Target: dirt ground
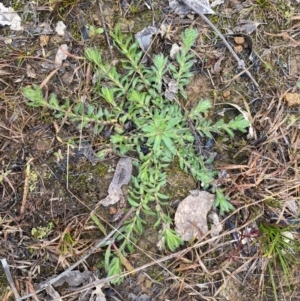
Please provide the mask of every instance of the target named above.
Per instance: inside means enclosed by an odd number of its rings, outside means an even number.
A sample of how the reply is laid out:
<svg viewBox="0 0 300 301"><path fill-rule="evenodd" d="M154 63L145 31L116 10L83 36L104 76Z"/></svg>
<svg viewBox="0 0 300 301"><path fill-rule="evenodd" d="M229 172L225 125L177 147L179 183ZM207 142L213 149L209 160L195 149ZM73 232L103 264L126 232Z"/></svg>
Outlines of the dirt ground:
<svg viewBox="0 0 300 301"><path fill-rule="evenodd" d="M12 7L21 18L22 30L12 30L8 25L0 27L0 259L0 300L122 300L126 301L171 300L300 300L299 273L299 193L300 179L298 162L300 145L300 2L296 0L283 1L271 0L222 1L212 8L217 14L207 16L226 38L248 69L258 86L241 70L218 36L199 15L190 13L186 16L179 16L169 5L168 1L105 1L57 0L36 2L24 1L2 1L5 7ZM65 116L57 120L49 110L29 107L22 93L23 87L37 85L41 87L45 96L55 93L60 98L77 102L93 96L92 72L84 57L84 49L94 45L111 64L118 64L119 58L109 33L119 23L124 33L134 34L151 25L160 28L163 24L168 29L164 36L155 36L153 43L154 52L168 55L172 45L180 42L180 34L186 27L194 27L199 33L195 51L194 78L186 88L188 99L187 107L194 107L201 98L210 100L214 106L210 118L215 121L221 116L228 120L240 112L251 122L250 133L236 135L234 139L216 136L210 149L215 155L214 167L218 172L217 181L236 209L233 213L220 217L223 229L216 240L206 237L198 241L190 241L174 252L157 248L159 229L153 229L151 217L147 222L147 227L139 238L135 252L126 256L136 271L132 273L124 265L124 281L118 285L110 285L104 266L105 246L91 252L96 242L104 238L121 220L117 215L131 209L126 200L109 208L99 206L99 201L105 198L119 159L117 154L109 151L105 159L98 159L97 154L107 143L109 136L95 134L88 128L81 130ZM173 219L178 202L199 186L190 175L181 171L176 162L167 171L169 184L164 189L171 197L166 210ZM292 249L283 250L284 256L293 255L288 267L284 267L265 247L266 242L262 236L261 224L281 228L293 235ZM73 265L77 265L69 275L70 279L44 289L34 295L41 286ZM68 45L67 56L62 59L57 57L58 48L64 44ZM55 27L60 20L66 25L62 35ZM92 214L98 216L104 229L92 220ZM83 143L89 151L82 151L77 147ZM102 27L104 32L95 32Z"/></svg>

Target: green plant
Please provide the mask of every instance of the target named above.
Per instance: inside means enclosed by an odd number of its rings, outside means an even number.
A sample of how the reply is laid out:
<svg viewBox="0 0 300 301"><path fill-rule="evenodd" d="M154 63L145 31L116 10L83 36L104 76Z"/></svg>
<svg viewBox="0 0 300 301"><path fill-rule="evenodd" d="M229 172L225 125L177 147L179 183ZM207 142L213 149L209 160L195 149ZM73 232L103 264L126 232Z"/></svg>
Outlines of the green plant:
<svg viewBox="0 0 300 301"><path fill-rule="evenodd" d="M300 244L298 240L294 239L292 235L293 227L291 226L281 227L280 225L274 224L261 223L259 227L260 234L259 241L262 247L263 254L267 261L267 267L270 275L270 279L273 289L275 300L278 300L277 291L277 287L274 276L274 271L278 265L278 263L281 268L285 279L287 284L289 285L291 267L297 263L296 253L299 253L300 249Z"/></svg>
<svg viewBox="0 0 300 301"><path fill-rule="evenodd" d="M259 7L264 8L265 8L270 6L270 1L268 0L256 0L256 4L257 3Z"/></svg>
<svg viewBox="0 0 300 301"><path fill-rule="evenodd" d="M41 226L32 228L31 233L32 236L37 239L41 239L48 235L53 228L54 228L54 224L53 222L49 222L45 227Z"/></svg>
<svg viewBox="0 0 300 301"><path fill-rule="evenodd" d="M129 5L127 6L131 14L134 14L138 12L139 10L139 8L142 2L142 0L137 0L139 1L131 1L127 3Z"/></svg>
<svg viewBox="0 0 300 301"><path fill-rule="evenodd" d="M100 28L96 28L96 27L92 25L90 26L89 27L90 37L92 38L103 33L104 32L103 28L99 27Z"/></svg>
<svg viewBox="0 0 300 301"><path fill-rule="evenodd" d="M73 250L72 249L72 248L75 242L75 241L71 234L69 233L63 233L62 235L60 247L60 253L62 254L66 254Z"/></svg>
<svg viewBox="0 0 300 301"><path fill-rule="evenodd" d="M138 174L132 178L132 184L129 191L128 201L135 209L135 215L123 225L115 239L120 242L118 250L124 253L134 250L133 245L141 233L146 222L144 216L155 216L156 220L154 227L161 227L161 236L160 245L173 251L181 244L181 240L172 228L172 220L164 209L169 197L162 192L162 188L166 185L167 179L165 170L175 159L179 161L180 168L194 177L195 181L200 181L203 189L209 189L217 195L215 205L219 206L221 213L231 211L233 207L223 193L214 180L217 172L212 169L213 158L202 153L201 146L201 139L213 138L212 133L226 133L232 138L234 134L233 130L245 131L249 124L243 117L239 116L227 123L221 118L215 124L205 117L212 105L208 100L200 99L198 105L189 111L181 105L181 101L187 98L185 88L193 74L190 69L194 63L191 49L197 38L197 30L188 29L182 33L182 45L181 50L176 56L176 62L170 63L167 57L161 54L154 56L152 68L148 68L141 64L143 53L139 48L137 42L133 42L132 37L123 35L118 26L112 36L115 44L122 54L120 69L126 72L119 72L115 66L103 61L100 52L94 48L86 49L85 55L92 64L98 81L95 85L95 92L107 103L102 105L77 103L73 105L67 100L63 103L52 94L48 102L43 97L42 92L37 86L24 88L23 93L28 99L28 105L34 107L45 107L53 111L56 118L62 118L68 115L69 120L78 123L81 129L87 126L93 129L95 133L100 133L106 124L114 130L110 139L111 147L122 156L128 153L135 154L138 158L134 163ZM105 261L109 276L120 272L122 260L108 247ZM178 91L171 102L165 95L166 88L163 83L165 75L171 78ZM101 157L105 155L105 150L97 154ZM133 124L132 128L128 130L128 124Z"/></svg>

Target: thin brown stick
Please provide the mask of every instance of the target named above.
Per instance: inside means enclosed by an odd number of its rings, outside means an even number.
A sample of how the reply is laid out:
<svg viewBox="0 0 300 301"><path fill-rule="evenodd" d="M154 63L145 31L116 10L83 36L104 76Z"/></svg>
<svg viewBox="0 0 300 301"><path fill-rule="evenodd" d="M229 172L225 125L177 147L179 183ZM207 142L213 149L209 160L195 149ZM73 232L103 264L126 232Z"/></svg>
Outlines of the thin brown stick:
<svg viewBox="0 0 300 301"><path fill-rule="evenodd" d="M40 85L41 86L39 86L41 90L49 81L57 72L60 68L61 67L54 69L43 81Z"/></svg>
<svg viewBox="0 0 300 301"><path fill-rule="evenodd" d="M34 159L35 158L30 158L27 163L26 166L25 177L23 193L22 201L21 206L20 213L20 217L22 217L24 213L26 205L27 197L29 189L30 170L30 164Z"/></svg>

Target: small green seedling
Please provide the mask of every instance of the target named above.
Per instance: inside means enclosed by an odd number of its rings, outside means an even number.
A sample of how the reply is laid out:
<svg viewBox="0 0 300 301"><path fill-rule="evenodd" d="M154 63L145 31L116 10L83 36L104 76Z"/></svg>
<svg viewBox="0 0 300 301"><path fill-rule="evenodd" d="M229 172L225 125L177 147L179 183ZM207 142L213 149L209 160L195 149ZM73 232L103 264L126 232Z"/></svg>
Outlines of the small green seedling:
<svg viewBox="0 0 300 301"><path fill-rule="evenodd" d="M103 33L104 32L103 28L100 27L98 28L92 25L90 26L89 27L89 34L91 38L92 38Z"/></svg>
<svg viewBox="0 0 300 301"><path fill-rule="evenodd" d="M31 233L32 236L37 239L42 239L49 234L50 231L54 228L54 224L53 222L49 222L45 227L41 226L34 228L32 228Z"/></svg>

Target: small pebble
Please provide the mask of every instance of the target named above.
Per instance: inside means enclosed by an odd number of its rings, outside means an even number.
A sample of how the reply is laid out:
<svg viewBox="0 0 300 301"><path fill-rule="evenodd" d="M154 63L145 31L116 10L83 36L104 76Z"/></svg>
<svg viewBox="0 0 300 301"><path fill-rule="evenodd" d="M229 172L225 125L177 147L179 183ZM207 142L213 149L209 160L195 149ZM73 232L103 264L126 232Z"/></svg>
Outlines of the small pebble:
<svg viewBox="0 0 300 301"><path fill-rule="evenodd" d="M40 46L43 47L47 45L50 39L50 36L48 35L40 35L39 39L40 41Z"/></svg>
<svg viewBox="0 0 300 301"><path fill-rule="evenodd" d="M228 91L224 91L223 96L225 98L229 98L230 94L230 90L226 90Z"/></svg>
<svg viewBox="0 0 300 301"><path fill-rule="evenodd" d="M234 51L237 53L241 53L243 50L243 46L242 45L238 45L234 47Z"/></svg>
<svg viewBox="0 0 300 301"><path fill-rule="evenodd" d="M241 36L237 36L233 38L235 43L238 45L242 45L245 41L245 38Z"/></svg>

